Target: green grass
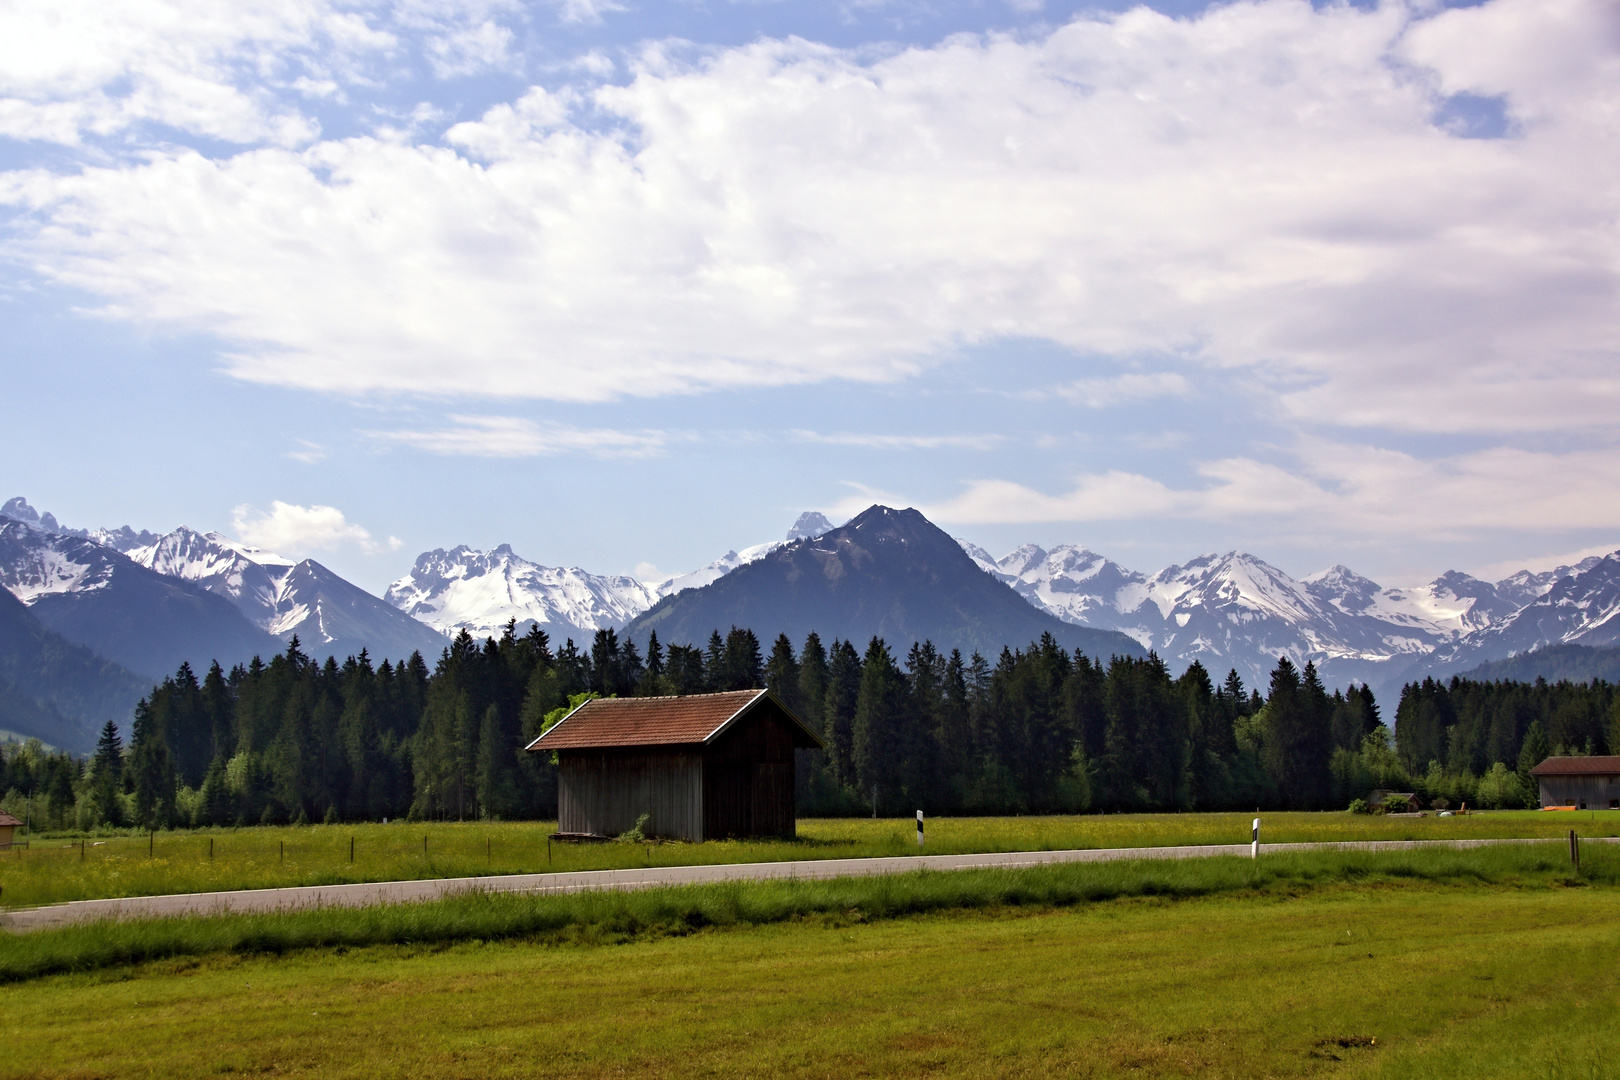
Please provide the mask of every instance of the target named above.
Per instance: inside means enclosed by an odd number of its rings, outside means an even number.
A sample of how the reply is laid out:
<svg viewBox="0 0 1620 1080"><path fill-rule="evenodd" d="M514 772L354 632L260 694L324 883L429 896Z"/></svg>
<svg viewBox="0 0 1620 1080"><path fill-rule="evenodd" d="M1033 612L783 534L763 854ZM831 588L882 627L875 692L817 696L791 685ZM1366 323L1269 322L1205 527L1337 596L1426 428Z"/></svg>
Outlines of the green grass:
<svg viewBox="0 0 1620 1080"><path fill-rule="evenodd" d="M0 907L11 908L82 899L285 886L633 867L878 856L916 852L914 820L819 819L801 821L796 841L575 845L547 845L555 823L411 823L217 829L87 839L40 838L29 849L0 854ZM928 854L1248 842L1252 813L931 819L927 826ZM1449 818L1386 818L1335 813L1263 813L1263 842L1502 837L1559 837L1574 827L1584 836L1620 836L1620 812L1574 813L1501 812Z"/></svg>
<svg viewBox="0 0 1620 1080"><path fill-rule="evenodd" d="M768 924L804 919L881 920L940 911L1010 907L1066 907L1130 897L1184 898L1225 894L1288 896L1335 886L1411 882L1524 887L1620 886L1620 851L1591 848L1575 873L1559 846L1386 853L1306 852L1274 855L1257 861L1236 857L1057 865L1025 869L987 869L806 881L781 880L555 895L469 893L439 901L237 915L94 922L0 939L0 982L15 982L61 972L84 971L186 956L523 938L544 942L616 941L684 935L714 927Z"/></svg>
<svg viewBox="0 0 1620 1080"><path fill-rule="evenodd" d="M1055 907L1041 898L1065 880L1057 873L914 875L888 881L890 918L872 921L865 906L759 922L811 885L733 888L737 920L679 934L609 933L315 948L278 955L242 951L44 978L7 986L0 1077L163 1076L241 1073L339 1077L596 1076L913 1077L1581 1077L1610 1075L1620 983L1620 889L1607 862L1576 879L1516 852L1281 858L1255 886L1199 894L1196 878L1245 870L1239 859L1192 864L1091 867L1072 881L1162 883L1108 900ZM973 882L990 891L1024 881L1029 898L970 909L907 907L899 900L932 879ZM594 897L587 902L680 905L697 890L671 890L663 897ZM722 904L726 890L710 890L704 903Z"/></svg>

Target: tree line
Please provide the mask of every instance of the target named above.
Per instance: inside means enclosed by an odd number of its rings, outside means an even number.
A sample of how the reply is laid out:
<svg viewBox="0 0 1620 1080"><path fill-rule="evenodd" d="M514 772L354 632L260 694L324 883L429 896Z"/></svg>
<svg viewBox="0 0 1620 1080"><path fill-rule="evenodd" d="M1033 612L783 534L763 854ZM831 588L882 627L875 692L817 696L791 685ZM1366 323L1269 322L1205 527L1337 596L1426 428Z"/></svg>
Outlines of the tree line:
<svg viewBox="0 0 1620 1080"><path fill-rule="evenodd" d="M316 662L294 640L284 653L225 671L216 663L200 678L185 664L136 706L127 747L111 722L88 760L26 748L0 755L0 788L12 813L27 799L37 822L49 826L166 826L383 819L549 818L556 813L556 768L523 747L588 695L645 696L769 687L824 738L826 750L799 751L797 804L804 814L1003 813L1341 807L1381 786L1491 806L1528 799L1527 757L1556 750L1602 753L1617 730L1616 698L1610 685L1426 682L1404 688L1392 736L1368 687L1327 692L1314 669L1280 658L1262 694L1230 671L1218 685L1200 663L1174 677L1159 657L1096 659L1060 648L1050 636L989 660L919 642L900 657L882 640L824 642L812 632L799 647L780 635L766 654L752 630L715 631L704 646L648 642L644 651L604 629L582 650L570 639L557 650L538 627L521 635L513 625L480 643L463 631L450 642L431 671L421 656L374 665L368 654Z"/></svg>

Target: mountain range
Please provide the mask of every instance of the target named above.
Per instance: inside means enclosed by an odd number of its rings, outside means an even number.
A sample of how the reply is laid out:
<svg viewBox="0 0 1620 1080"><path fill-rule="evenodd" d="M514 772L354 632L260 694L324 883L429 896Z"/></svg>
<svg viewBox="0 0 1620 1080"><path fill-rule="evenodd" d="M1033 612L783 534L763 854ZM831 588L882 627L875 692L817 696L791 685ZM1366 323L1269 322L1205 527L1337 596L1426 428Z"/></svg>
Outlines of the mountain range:
<svg viewBox="0 0 1620 1080"><path fill-rule="evenodd" d="M1217 676L1234 667L1250 685L1264 682L1280 653L1317 663L1329 685L1366 681L1384 699L1408 679L1460 673L1513 656L1529 672L1539 650L1561 645L1588 647L1596 664L1620 638L1620 553L1542 572L1523 571L1493 583L1454 570L1416 588L1386 588L1340 565L1299 580L1245 552L1212 553L1144 575L1083 547L1024 545L999 558L965 540L952 540L915 511L874 507L838 529L820 513L803 514L782 539L733 550L691 572L652 581L530 562L504 544L484 552L465 546L427 551L379 599L315 561L288 559L217 534L182 527L163 535L131 529L71 529L16 498L0 506L0 582L30 620L28 633L0 640L0 651L52 634L52 649L83 649L102 676L75 675L91 690L49 694L12 676L32 665L0 656L0 730L63 728L65 746L145 684L172 672L183 659L200 669L214 658L228 664L283 649L295 634L309 655L436 656L455 631L497 635L509 621L583 644L600 628L701 644L711 630L748 625L766 640L778 632L866 639L878 633L900 648L919 637L992 654L1050 632L1068 645L1097 653L1155 651L1177 670L1198 659Z"/></svg>

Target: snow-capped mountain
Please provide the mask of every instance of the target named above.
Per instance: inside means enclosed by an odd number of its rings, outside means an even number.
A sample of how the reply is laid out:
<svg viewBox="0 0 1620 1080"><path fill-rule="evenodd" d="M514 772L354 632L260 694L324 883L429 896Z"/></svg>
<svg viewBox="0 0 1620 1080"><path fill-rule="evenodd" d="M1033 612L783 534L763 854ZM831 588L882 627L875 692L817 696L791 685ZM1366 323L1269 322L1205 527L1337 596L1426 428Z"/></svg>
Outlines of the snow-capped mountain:
<svg viewBox="0 0 1620 1080"><path fill-rule="evenodd" d="M802 513L786 539L732 551L696 570L651 584L625 575L597 575L576 567L547 567L520 557L506 544L485 552L462 546L422 553L409 573L393 582L384 599L409 615L448 634L465 628L475 636L499 635L510 619L522 627L534 622L556 639L588 637L599 629L622 627L662 598L712 583L740 566L754 562L795 539L820 536L833 526L820 512Z"/></svg>
<svg viewBox="0 0 1620 1080"><path fill-rule="evenodd" d="M549 568L519 557L504 543L490 551L479 551L463 545L449 550L438 549L420 554L410 572L392 583L383 598L412 617L447 634L464 629L479 637L500 634L509 620L516 619L520 625L532 622L559 640L603 628L622 626L658 599L653 587L626 575L594 575L577 567Z"/></svg>
<svg viewBox="0 0 1620 1080"><path fill-rule="evenodd" d="M304 652L315 657L353 655L365 648L375 659L402 659L419 650L431 661L444 646L443 636L380 599L355 586L312 559L298 561L239 543L219 534L182 527L128 553L132 560L166 576L194 583L231 601L250 621L285 643L296 635Z"/></svg>
<svg viewBox="0 0 1620 1080"><path fill-rule="evenodd" d="M39 514L23 497L14 497L0 507L0 516L29 525L44 532L84 538L126 554L134 548L154 544L158 538L148 531L137 532L127 525L116 529L73 529L60 525L52 513Z"/></svg>
<svg viewBox="0 0 1620 1080"><path fill-rule="evenodd" d="M273 651L279 643L251 624L232 604L198 585L159 574L115 550L81 536L49 532L32 524L0 518L0 584L25 604L41 623L68 641L82 645L140 675L155 679L173 672L182 660L205 666L213 658L228 664Z"/></svg>
<svg viewBox="0 0 1620 1080"><path fill-rule="evenodd" d="M1011 585L1031 603L1071 623L1125 632L1178 667L1197 659L1217 673L1234 666L1247 681L1265 678L1281 653L1300 663L1315 661L1327 677L1386 683L1427 669L1431 659L1455 665L1467 657L1475 662L1561 640L1583 640L1594 631L1573 612L1602 609L1602 601L1586 589L1580 601L1568 599L1568 579L1595 571L1602 559L1539 574L1521 572L1495 585L1452 571L1421 587L1387 589L1339 564L1299 581L1250 554L1206 555L1147 577L1084 548L1066 544L1049 550L1024 544L998 560L972 543L957 541L982 569ZM1504 628L1526 604L1554 607L1564 598L1558 614L1561 637L1551 636L1551 627L1507 633Z"/></svg>
<svg viewBox="0 0 1620 1080"><path fill-rule="evenodd" d="M1437 651L1430 664L1439 672L1460 671L1486 661L1518 655L1547 645L1578 644L1595 647L1620 645L1620 551L1604 557L1583 560L1573 572L1554 579L1545 592L1504 619L1460 638L1453 644Z"/></svg>

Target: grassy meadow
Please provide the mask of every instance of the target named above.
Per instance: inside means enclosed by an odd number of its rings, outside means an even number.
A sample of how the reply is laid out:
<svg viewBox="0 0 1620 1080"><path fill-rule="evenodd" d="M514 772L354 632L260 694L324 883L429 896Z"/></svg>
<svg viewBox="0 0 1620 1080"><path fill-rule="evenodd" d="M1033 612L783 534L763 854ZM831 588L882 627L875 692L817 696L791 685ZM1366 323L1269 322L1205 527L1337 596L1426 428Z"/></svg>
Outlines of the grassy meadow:
<svg viewBox="0 0 1620 1080"><path fill-rule="evenodd" d="M29 848L0 853L0 909L83 899L284 886L654 866L882 856L917 852L912 819L801 819L796 840L584 845L548 843L556 824L543 822L410 823L226 828L93 837L39 837ZM1195 813L931 819L927 824L927 854L942 854L1248 842L1252 814ZM1573 827L1583 836L1620 836L1620 812L1551 813L1519 811L1446 818L1383 817L1342 813L1263 813L1262 842L1564 836Z"/></svg>
<svg viewBox="0 0 1620 1080"><path fill-rule="evenodd" d="M548 931L358 945L337 941L276 953L269 921L238 948L14 982L6 988L4 1077L180 1075L268 1072L291 1076L845 1076L1580 1077L1609 1075L1620 981L1620 861L1595 849L1579 875L1533 848L1473 852L1282 856L1256 864L1240 859L913 875L840 883L774 883L559 898L472 898L406 907L495 923L519 909L574 913ZM8 942L6 949L46 944L43 933ZM172 926L241 923L220 920L163 920Z"/></svg>

